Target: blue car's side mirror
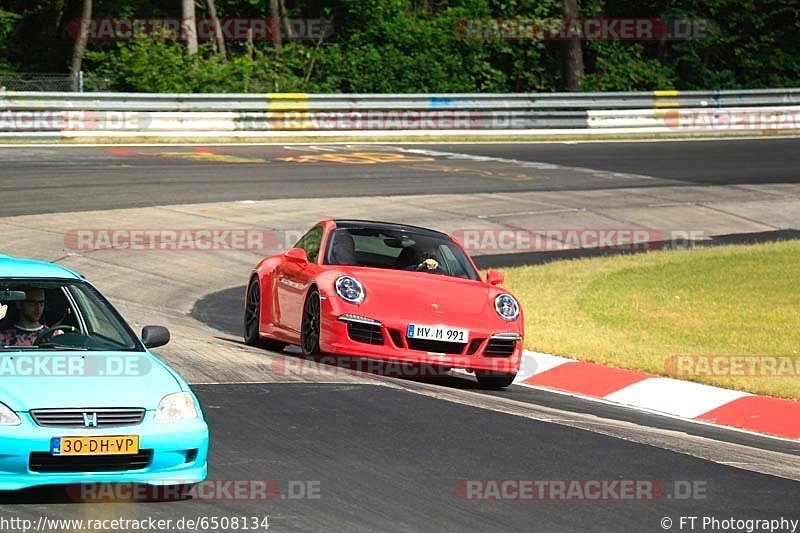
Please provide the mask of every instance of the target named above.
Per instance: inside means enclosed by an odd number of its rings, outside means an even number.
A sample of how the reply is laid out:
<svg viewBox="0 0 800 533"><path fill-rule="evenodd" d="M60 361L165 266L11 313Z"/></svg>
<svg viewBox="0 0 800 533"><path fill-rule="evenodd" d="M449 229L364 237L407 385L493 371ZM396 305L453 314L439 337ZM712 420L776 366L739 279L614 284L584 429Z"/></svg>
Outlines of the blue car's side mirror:
<svg viewBox="0 0 800 533"><path fill-rule="evenodd" d="M148 349L166 345L170 340L170 332L166 327L154 325L144 326L142 330L142 340L144 344Z"/></svg>

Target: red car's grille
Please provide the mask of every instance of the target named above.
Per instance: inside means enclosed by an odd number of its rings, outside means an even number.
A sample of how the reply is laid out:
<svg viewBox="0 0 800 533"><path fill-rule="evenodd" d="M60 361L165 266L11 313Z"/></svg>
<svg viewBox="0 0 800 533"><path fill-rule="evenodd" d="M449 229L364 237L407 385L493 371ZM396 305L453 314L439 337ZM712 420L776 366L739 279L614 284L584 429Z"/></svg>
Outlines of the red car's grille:
<svg viewBox="0 0 800 533"><path fill-rule="evenodd" d="M484 352L484 357L508 357L512 355L516 346L517 341L515 339L495 338L491 338Z"/></svg>
<svg viewBox="0 0 800 533"><path fill-rule="evenodd" d="M369 324L358 322L347 322L348 331L348 335L353 341L376 345L383 345L384 343L383 335L381 330L381 326L377 325Z"/></svg>

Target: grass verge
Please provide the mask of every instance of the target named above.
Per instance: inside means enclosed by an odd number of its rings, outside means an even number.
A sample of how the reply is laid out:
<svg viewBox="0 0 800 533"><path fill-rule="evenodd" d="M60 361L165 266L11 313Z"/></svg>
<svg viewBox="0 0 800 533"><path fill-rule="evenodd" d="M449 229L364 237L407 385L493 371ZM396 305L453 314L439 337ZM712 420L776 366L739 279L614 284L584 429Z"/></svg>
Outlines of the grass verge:
<svg viewBox="0 0 800 533"><path fill-rule="evenodd" d="M525 313L526 349L768 395L800 400L800 240L773 243L727 246L689 250L674 250L556 262L543 265L512 268L506 271L506 287L521 299Z"/></svg>

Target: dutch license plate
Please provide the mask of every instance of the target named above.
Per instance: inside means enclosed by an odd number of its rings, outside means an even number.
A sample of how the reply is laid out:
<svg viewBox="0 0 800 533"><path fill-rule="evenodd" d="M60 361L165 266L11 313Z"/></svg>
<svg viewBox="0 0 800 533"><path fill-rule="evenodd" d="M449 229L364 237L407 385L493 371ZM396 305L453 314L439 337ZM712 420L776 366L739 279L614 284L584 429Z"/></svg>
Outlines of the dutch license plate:
<svg viewBox="0 0 800 533"><path fill-rule="evenodd" d="M52 456L101 455L118 455L137 454L139 451L139 437L135 435L127 435L123 436L74 437L56 437L51 439L50 451Z"/></svg>
<svg viewBox="0 0 800 533"><path fill-rule="evenodd" d="M452 342L467 343L469 336L469 330L460 328L456 328L444 326L436 326L416 324L409 324L407 334L407 338Z"/></svg>

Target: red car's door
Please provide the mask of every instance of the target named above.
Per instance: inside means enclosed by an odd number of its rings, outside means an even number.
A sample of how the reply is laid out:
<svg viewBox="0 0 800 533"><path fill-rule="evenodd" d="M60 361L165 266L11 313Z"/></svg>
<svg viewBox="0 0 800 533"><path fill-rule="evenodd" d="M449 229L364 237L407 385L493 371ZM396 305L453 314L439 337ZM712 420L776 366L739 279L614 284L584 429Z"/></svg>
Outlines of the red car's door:
<svg viewBox="0 0 800 533"><path fill-rule="evenodd" d="M276 283L278 298L278 313L281 327L292 332L299 332L303 309L305 292L312 278L309 271L310 264L301 265L290 261L284 261L276 270Z"/></svg>
<svg viewBox="0 0 800 533"><path fill-rule="evenodd" d="M295 246L306 251L308 263L300 262L286 256L281 264L276 270L276 287L278 298L278 312L280 327L292 333L298 333L300 329L306 291L320 267L315 264L318 256L323 232L323 226L315 226L301 238Z"/></svg>

